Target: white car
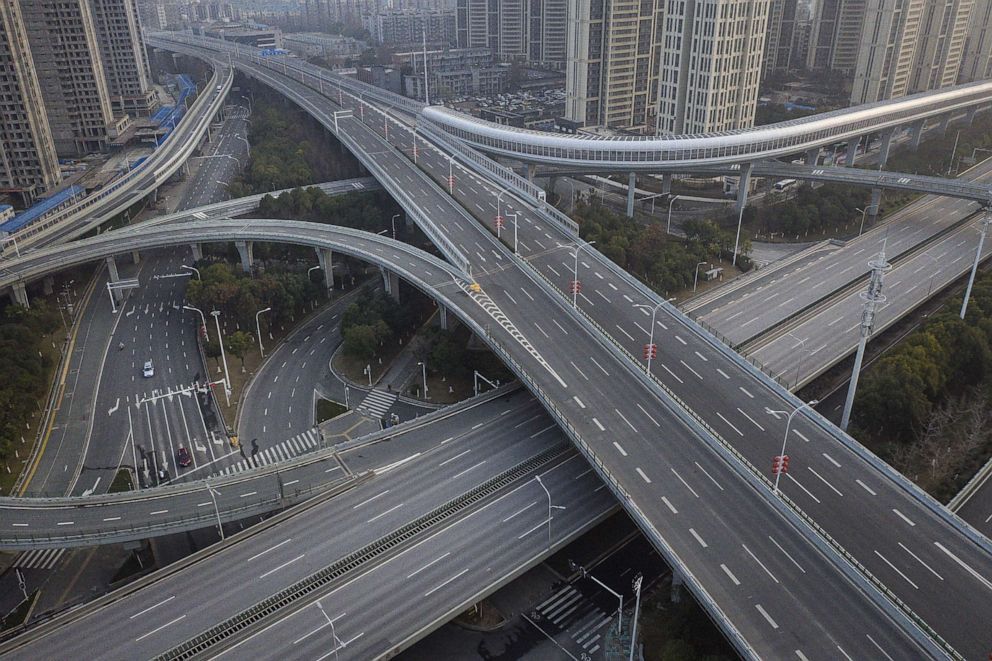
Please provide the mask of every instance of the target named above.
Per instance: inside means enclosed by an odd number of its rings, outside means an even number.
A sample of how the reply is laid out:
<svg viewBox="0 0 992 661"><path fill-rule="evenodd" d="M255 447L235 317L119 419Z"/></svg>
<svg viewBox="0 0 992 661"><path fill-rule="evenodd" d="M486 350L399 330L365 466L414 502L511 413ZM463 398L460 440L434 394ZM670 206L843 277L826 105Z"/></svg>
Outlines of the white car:
<svg viewBox="0 0 992 661"><path fill-rule="evenodd" d="M154 376L154 370L153 363L150 359L144 363L143 370L143 376L147 378Z"/></svg>

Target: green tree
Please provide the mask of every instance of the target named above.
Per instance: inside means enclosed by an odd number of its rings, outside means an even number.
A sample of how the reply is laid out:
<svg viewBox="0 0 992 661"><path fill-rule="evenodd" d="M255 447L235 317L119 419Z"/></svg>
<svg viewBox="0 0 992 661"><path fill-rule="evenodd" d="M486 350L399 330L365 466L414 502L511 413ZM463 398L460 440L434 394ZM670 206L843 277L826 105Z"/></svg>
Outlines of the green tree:
<svg viewBox="0 0 992 661"><path fill-rule="evenodd" d="M378 336L376 330L372 325L364 324L356 324L343 331L343 350L346 354L361 360L369 360L374 356L379 344Z"/></svg>
<svg viewBox="0 0 992 661"><path fill-rule="evenodd" d="M225 342L225 348L233 355L239 358L244 368L244 358L247 353L252 347L254 343L254 339L249 333L239 330L228 336Z"/></svg>

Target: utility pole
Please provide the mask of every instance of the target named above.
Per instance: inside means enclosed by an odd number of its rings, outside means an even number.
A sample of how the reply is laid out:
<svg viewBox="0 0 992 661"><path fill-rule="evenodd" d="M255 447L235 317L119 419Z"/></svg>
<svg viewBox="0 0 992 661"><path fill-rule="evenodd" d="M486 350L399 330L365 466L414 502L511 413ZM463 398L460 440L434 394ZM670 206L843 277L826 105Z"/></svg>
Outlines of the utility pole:
<svg viewBox="0 0 992 661"><path fill-rule="evenodd" d="M965 317L970 296L980 260L985 239L990 225L992 225L992 210L988 207L984 207L984 216L981 221L981 225L979 241L973 266L969 279L960 314L962 321Z"/></svg>
<svg viewBox="0 0 992 661"><path fill-rule="evenodd" d="M425 104L429 106L430 104L429 87L428 62L426 40L426 26L423 30L423 49L424 71L424 80Z"/></svg>
<svg viewBox="0 0 992 661"><path fill-rule="evenodd" d="M875 314L877 305L885 302L886 298L882 293L883 279L886 272L891 269L891 265L885 261L885 241L876 259L870 261L868 265L872 268L868 289L860 294L865 303L861 321L861 334L841 422L841 429L846 431L848 427L852 408L867 341L873 329Z"/></svg>

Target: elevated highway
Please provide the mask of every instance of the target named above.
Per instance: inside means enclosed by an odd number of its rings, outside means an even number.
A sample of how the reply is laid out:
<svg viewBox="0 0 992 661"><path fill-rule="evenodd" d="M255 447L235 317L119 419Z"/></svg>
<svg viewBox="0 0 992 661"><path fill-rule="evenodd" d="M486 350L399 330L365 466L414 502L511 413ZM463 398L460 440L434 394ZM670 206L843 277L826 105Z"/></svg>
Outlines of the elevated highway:
<svg viewBox="0 0 992 661"><path fill-rule="evenodd" d="M219 113L233 82L234 69L222 61L213 61L214 73L186 115L160 147L140 165L108 186L81 199L63 210L45 217L13 234L17 247L13 241L0 245L0 258L37 245L46 245L75 238L84 234L153 193L186 163L187 159L192 156L207 133L211 119Z"/></svg>
<svg viewBox="0 0 992 661"><path fill-rule="evenodd" d="M598 307L585 295L582 300L592 318L567 307L542 278L545 271L554 275L563 253L553 247L534 250L545 238L554 244L553 232L570 242L560 225L551 222L537 200L538 211L514 202L513 210L521 215L520 251L528 260L514 260L508 249L480 227L435 184L424 186L424 175L404 164L401 154L388 146L390 142L409 150L410 136L394 130L388 142L374 123L368 125L354 117L335 117L315 104L322 95L312 88L283 80L262 69L253 74L266 79L319 116L326 126L339 128L336 121L344 120L345 131L361 151L374 154L389 175L383 183L390 187L404 177L407 198L416 197L420 206L439 210L434 219L462 252L487 295L481 296L467 292L484 316L466 322L493 346L538 396L604 478L627 509L674 566L683 571L700 599L744 654L786 654L786 648L768 636L770 624L759 608L741 608L718 565L710 565L733 547L732 538L748 537L745 547L775 554L775 544L800 544L787 554L802 557L806 573L813 565L835 577L816 581L821 591L815 596L804 592L800 584L790 581L788 589L768 585L776 599L775 613L789 621L788 628L812 649L833 649L841 638L854 650L867 642L858 632L867 620L875 621L872 631L890 630L882 621L899 621L902 615L891 609L891 602L877 600L865 582L867 575L894 600L896 594L884 586L899 577L899 571L893 572L873 557L886 555L863 545L895 540L879 540L877 534L888 527L880 520L865 528L864 510L876 510L884 517L878 504L839 501L820 493L831 504L816 515L817 524L829 520L830 533L811 534L812 518L803 519L803 509L794 501L770 497L763 475L743 453L755 453L761 462L773 452L770 428L779 428L785 420L762 419L761 434L750 431L754 447L727 442L716 428L717 420L707 421L697 410L713 416L713 394L685 384L681 376L649 378L624 353L625 340L618 340L605 329L616 326L633 341L633 335L620 324L633 327L641 311L611 302L624 290L627 303L645 299L654 303L659 300L596 253L587 253L594 266L583 261L582 276L588 284L594 273L613 288L605 306ZM864 451L814 416L802 416L803 432L819 438L846 462L845 476L861 474L875 486L867 493L885 500L894 498L916 518L909 534L929 537L935 528L942 529L940 547L952 544L952 555L969 567L987 562L987 551L953 518L941 515L931 502L866 455ZM715 389L734 388L746 380L750 399L757 399L782 407L788 395L668 307L662 306L664 320L676 324L685 335L679 344L695 347L700 359L732 383ZM917 607L927 613L917 623L934 621L967 652L983 648L983 642L966 624L941 620L943 608L932 603L933 591L927 590L929 602L913 597L908 612ZM460 186L452 188L456 199L467 207L478 206L481 218L491 214L496 190L487 182L459 167ZM851 607L862 614L856 619L838 623L836 611L816 613L829 598L824 597L823 586L836 587L847 599L860 594L873 603ZM421 149L419 164L437 180L447 179L450 158ZM723 509L730 503L749 501L748 511L738 521L723 520L718 533L712 529L713 505ZM658 500L659 490L682 489L673 478L694 473L699 468L705 475L690 487L687 501L672 492L668 502ZM964 591L985 588L960 564L953 580ZM671 441L659 445L637 430L645 424L662 427ZM667 360L676 367L691 355L666 346ZM600 369L610 377L609 391L602 391L601 376L592 381L585 372ZM594 401L604 421L589 417L583 401ZM873 564L879 573L889 572L883 583L855 557ZM552 321L557 330L537 327L538 319ZM718 551L709 552L706 537L718 540ZM669 464L672 475L666 479L656 470ZM852 556L842 548L847 543L859 547ZM914 638L912 624L897 628ZM750 537L758 529L771 536L771 544L764 536ZM871 499L849 491L852 501ZM721 400L730 403L743 396L737 393ZM358 102L355 109L364 115L364 102ZM478 186L488 192L471 194L470 190ZM525 296L533 303L520 303L516 296ZM237 65L251 69L252 65L241 60ZM848 559L837 563L836 553ZM861 569L855 573L848 561ZM912 544L930 543L921 538ZM915 644L930 644L918 638ZM948 575L956 569L948 565Z"/></svg>

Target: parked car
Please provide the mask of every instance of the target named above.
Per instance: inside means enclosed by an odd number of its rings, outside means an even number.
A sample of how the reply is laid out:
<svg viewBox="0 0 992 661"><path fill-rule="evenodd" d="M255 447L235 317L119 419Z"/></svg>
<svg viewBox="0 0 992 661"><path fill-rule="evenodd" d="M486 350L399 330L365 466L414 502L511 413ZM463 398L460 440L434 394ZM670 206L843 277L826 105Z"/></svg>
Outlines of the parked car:
<svg viewBox="0 0 992 661"><path fill-rule="evenodd" d="M154 376L154 369L152 360L149 360L144 363L143 370L143 377L148 378Z"/></svg>
<svg viewBox="0 0 992 661"><path fill-rule="evenodd" d="M177 451L177 462L180 467L186 467L190 466L192 462L192 458L190 453L186 447L180 446Z"/></svg>

